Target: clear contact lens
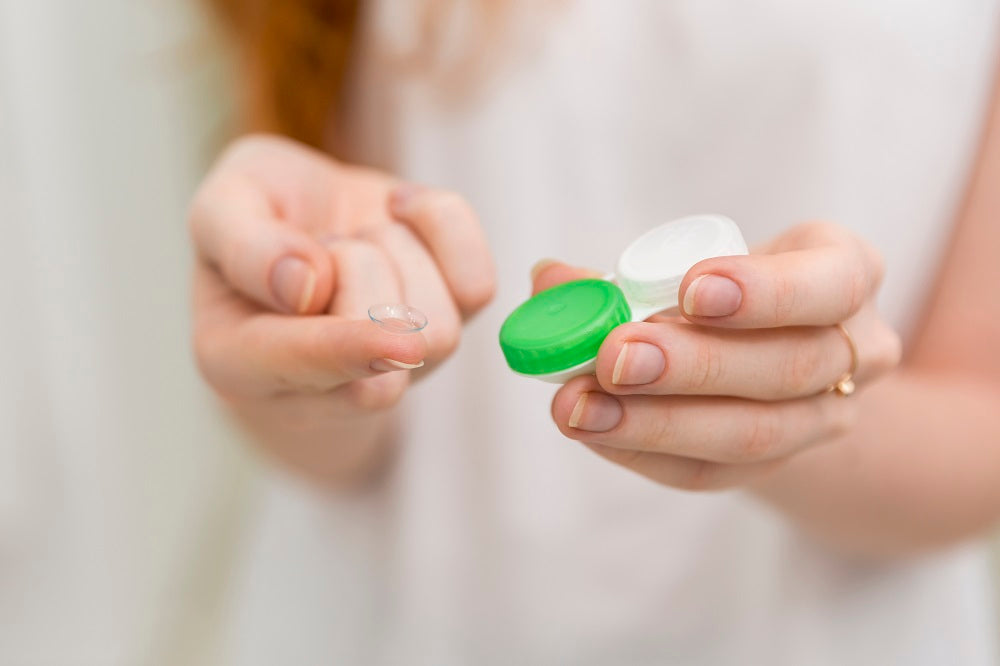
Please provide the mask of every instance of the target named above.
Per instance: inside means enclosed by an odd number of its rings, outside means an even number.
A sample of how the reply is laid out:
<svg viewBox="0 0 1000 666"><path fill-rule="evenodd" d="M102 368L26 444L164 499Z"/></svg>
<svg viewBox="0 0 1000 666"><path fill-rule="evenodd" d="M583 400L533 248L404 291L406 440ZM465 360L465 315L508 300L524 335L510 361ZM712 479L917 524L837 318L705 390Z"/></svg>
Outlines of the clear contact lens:
<svg viewBox="0 0 1000 666"><path fill-rule="evenodd" d="M368 311L370 319L385 330L394 333L405 334L419 332L427 326L428 322L427 317L421 312L415 308L404 304L386 304L372 305Z"/></svg>

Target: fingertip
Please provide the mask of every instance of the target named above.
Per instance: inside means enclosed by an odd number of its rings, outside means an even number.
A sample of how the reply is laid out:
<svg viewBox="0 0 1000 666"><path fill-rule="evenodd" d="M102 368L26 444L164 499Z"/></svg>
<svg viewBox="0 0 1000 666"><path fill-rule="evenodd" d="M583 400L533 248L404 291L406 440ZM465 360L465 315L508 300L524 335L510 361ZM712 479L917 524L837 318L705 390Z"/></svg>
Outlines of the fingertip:
<svg viewBox="0 0 1000 666"><path fill-rule="evenodd" d="M541 273L551 266L562 263L556 259L550 258L541 258L530 269L530 279L533 283L537 281Z"/></svg>
<svg viewBox="0 0 1000 666"><path fill-rule="evenodd" d="M388 211L395 219L416 235L433 257L460 312L467 317L485 307L495 294L497 280L495 263L490 252L488 241L472 206L458 193L411 183L401 183L388 194Z"/></svg>
<svg viewBox="0 0 1000 666"><path fill-rule="evenodd" d="M310 247L311 243L294 243L292 248L278 256L271 267L268 282L271 295L280 311L292 314L320 314L328 308L333 289L333 265L326 253L320 246Z"/></svg>
<svg viewBox="0 0 1000 666"><path fill-rule="evenodd" d="M596 270L572 266L554 259L542 259L531 270L531 276L533 287L532 293L535 294L563 283L575 280L601 278L604 274Z"/></svg>
<svg viewBox="0 0 1000 666"><path fill-rule="evenodd" d="M608 390L614 387L613 380L622 350L629 340L634 337L636 323L625 323L612 330L605 339L599 348L596 363L596 376L602 387Z"/></svg>
<svg viewBox="0 0 1000 666"><path fill-rule="evenodd" d="M663 336L670 329L661 324L656 324L645 322L635 322L622 325L613 330L605 340L600 349L597 360L597 378L603 390L611 394L624 395L642 392L644 387L661 379L667 370L669 353L668 349L669 343Z"/></svg>
<svg viewBox="0 0 1000 666"><path fill-rule="evenodd" d="M746 283L739 275L741 263L747 256L728 256L707 259L695 264L687 273L680 286L678 296L679 311L684 317L693 322L708 325L728 319L738 314L745 301Z"/></svg>
<svg viewBox="0 0 1000 666"><path fill-rule="evenodd" d="M329 308L333 295L336 277L333 263L328 253L320 248L310 258L310 263L314 271L314 280L310 292L303 292L302 309L301 314L318 314L325 313Z"/></svg>
<svg viewBox="0 0 1000 666"><path fill-rule="evenodd" d="M711 273L698 275L685 289L683 296L680 300L682 312L689 317L698 318L712 318L727 317L737 313L743 301L743 289L740 284L727 276Z"/></svg>
<svg viewBox="0 0 1000 666"><path fill-rule="evenodd" d="M496 295L497 285L496 269L491 257L487 254L485 261L479 265L483 267L474 273L471 278L453 287L453 294L456 304L465 316L469 317L478 312L488 305Z"/></svg>
<svg viewBox="0 0 1000 666"><path fill-rule="evenodd" d="M395 334L386 331L373 322L363 322L371 335L374 343L368 354L371 358L391 359L400 363L415 366L422 364L429 352L429 346L426 338L422 332L414 332L402 334Z"/></svg>
<svg viewBox="0 0 1000 666"><path fill-rule="evenodd" d="M550 410L553 421L564 434L571 432L569 424L581 396L592 390L602 390L594 375L587 375L572 379L560 388L553 397Z"/></svg>
<svg viewBox="0 0 1000 666"><path fill-rule="evenodd" d="M427 354L427 343L421 333L395 334L386 331L369 320L346 320L335 316L314 318L315 334L303 339L306 343L300 356L303 363L315 370L320 369L337 377L339 384L352 379L374 376L389 371L412 369L421 366Z"/></svg>
<svg viewBox="0 0 1000 666"><path fill-rule="evenodd" d="M413 213L413 205L418 196L428 190L426 186L411 182L402 182L394 187L389 193L387 199L387 204L390 214L397 217L405 217Z"/></svg>

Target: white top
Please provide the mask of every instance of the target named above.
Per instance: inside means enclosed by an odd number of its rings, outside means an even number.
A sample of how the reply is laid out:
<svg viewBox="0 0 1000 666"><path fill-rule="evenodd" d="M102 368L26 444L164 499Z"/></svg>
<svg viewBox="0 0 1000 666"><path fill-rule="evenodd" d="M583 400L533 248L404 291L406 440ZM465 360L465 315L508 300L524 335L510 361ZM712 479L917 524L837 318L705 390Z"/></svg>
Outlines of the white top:
<svg viewBox="0 0 1000 666"><path fill-rule="evenodd" d="M444 24L442 59L460 62L484 83L462 94L441 78L408 74L398 58L413 40L407 27L418 24L404 2L385 2L369 18L350 127L364 157L409 177L457 189L481 211L500 268L499 298L469 329L457 356L409 395L400 458L384 485L367 497L321 497L285 478L272 478L237 575L229 640L235 663L516 664L986 664L994 662L994 630L984 556L975 546L904 564L873 566L848 562L807 540L784 520L739 491L693 495L658 486L595 456L559 434L548 416L553 387L516 376L505 367L496 338L502 318L528 295L528 269L539 257L552 256L607 270L630 240L654 224L692 212L717 211L737 220L751 245L799 221L824 217L854 228L880 248L889 262L882 303L893 323L908 329L922 302L969 171L993 73L999 4L993 0L692 1L618 3L578 0L510 8L508 29L473 39L486 58L462 57L461 35L471 33L465 13Z"/></svg>

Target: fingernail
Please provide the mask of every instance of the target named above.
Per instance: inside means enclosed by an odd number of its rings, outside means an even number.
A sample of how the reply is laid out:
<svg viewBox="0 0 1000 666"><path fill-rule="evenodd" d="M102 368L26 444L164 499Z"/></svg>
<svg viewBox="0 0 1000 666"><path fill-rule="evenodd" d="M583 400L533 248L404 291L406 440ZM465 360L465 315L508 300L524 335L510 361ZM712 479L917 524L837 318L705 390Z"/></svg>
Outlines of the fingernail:
<svg viewBox="0 0 1000 666"><path fill-rule="evenodd" d="M424 186L419 185L415 183L402 183L396 187L390 192L389 199L389 206L391 211L396 214L405 214L409 206L417 195L426 190Z"/></svg>
<svg viewBox="0 0 1000 666"><path fill-rule="evenodd" d="M559 263L558 260L550 258L543 258L535 263L530 270L530 278L533 283L535 281L540 273L553 264Z"/></svg>
<svg viewBox="0 0 1000 666"><path fill-rule="evenodd" d="M612 383L616 385L643 385L653 382L661 376L666 366L665 356L660 348L650 343L633 341L625 343L620 351L613 370Z"/></svg>
<svg viewBox="0 0 1000 666"><path fill-rule="evenodd" d="M270 285L273 295L288 312L301 313L307 310L314 294L316 283L316 275L310 264L295 256L286 256L277 262L272 270L270 281Z"/></svg>
<svg viewBox="0 0 1000 666"><path fill-rule="evenodd" d="M595 392L585 392L579 397L568 422L569 427L592 432L603 432L613 429L622 419L622 407L618 400L606 394Z"/></svg>
<svg viewBox="0 0 1000 666"><path fill-rule="evenodd" d="M374 359L370 363L370 368L375 371L380 372L389 372L403 370L410 370L422 367L424 365L424 361L414 364L407 363L387 358Z"/></svg>
<svg viewBox="0 0 1000 666"><path fill-rule="evenodd" d="M719 317L734 314L739 308L742 301L742 292L738 284L729 278L711 274L706 274L695 279L689 286L685 294L683 303L685 314L707 317Z"/></svg>

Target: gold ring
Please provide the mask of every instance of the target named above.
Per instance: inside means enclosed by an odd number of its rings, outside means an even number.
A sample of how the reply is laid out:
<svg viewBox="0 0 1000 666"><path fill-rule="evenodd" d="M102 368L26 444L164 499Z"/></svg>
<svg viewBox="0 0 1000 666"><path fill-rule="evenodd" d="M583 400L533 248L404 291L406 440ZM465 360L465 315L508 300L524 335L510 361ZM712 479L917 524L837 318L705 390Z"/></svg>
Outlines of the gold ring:
<svg viewBox="0 0 1000 666"><path fill-rule="evenodd" d="M853 377L858 367L858 348L853 338L846 328L841 322L834 326L841 334L848 344L851 356L851 362L848 371L826 389L826 392L835 392L839 395L844 397L849 396L855 391L856 387Z"/></svg>

